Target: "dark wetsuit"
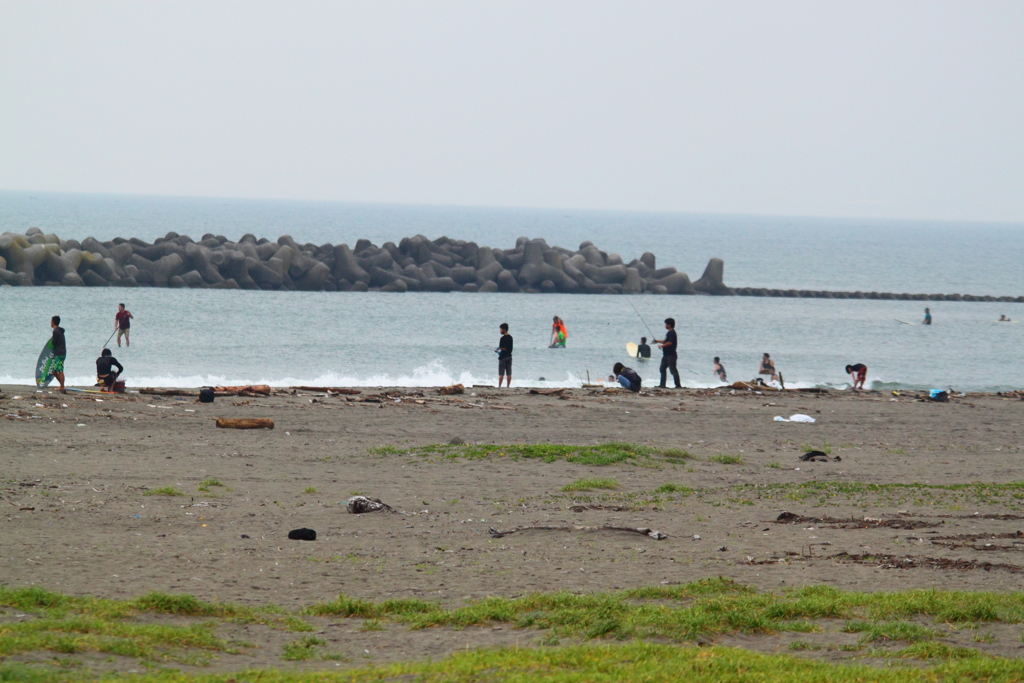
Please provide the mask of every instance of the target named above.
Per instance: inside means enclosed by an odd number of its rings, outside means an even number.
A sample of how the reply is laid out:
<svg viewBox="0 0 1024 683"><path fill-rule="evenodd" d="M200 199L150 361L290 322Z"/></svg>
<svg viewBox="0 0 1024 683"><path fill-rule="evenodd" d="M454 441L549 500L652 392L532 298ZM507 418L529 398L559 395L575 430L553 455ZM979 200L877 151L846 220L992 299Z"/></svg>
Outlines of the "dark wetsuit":
<svg viewBox="0 0 1024 683"><path fill-rule="evenodd" d="M97 377L103 380L104 386L108 388L112 387L118 375L123 372L123 368L119 362L112 356L102 356L96 360L97 372ZM112 366L117 366L117 376L112 371Z"/></svg>
<svg viewBox="0 0 1024 683"><path fill-rule="evenodd" d="M637 357L640 358L649 359L651 356L651 349L649 345L645 344L639 344L638 347Z"/></svg>

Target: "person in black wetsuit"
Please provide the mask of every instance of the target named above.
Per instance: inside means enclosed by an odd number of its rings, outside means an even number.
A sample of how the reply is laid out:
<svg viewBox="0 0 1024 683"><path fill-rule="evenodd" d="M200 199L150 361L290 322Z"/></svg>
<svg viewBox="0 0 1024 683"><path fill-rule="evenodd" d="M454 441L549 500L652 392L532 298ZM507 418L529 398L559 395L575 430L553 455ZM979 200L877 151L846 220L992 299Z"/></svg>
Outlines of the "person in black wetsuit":
<svg viewBox="0 0 1024 683"><path fill-rule="evenodd" d="M123 371L123 367L112 355L110 349L104 348L96 362L97 372L97 378L103 382L103 389L106 391L112 391L117 378ZM118 372L112 372L115 365Z"/></svg>
<svg viewBox="0 0 1024 683"><path fill-rule="evenodd" d="M622 363L616 363L613 368L613 374L619 383L625 388L635 393L639 393L641 390L642 381L636 371L623 365Z"/></svg>
<svg viewBox="0 0 1024 683"><path fill-rule="evenodd" d="M644 359L649 359L651 356L651 349L647 342L647 337L641 337L641 341L637 348L638 348L637 354L637 358Z"/></svg>
<svg viewBox="0 0 1024 683"><path fill-rule="evenodd" d="M678 370L676 366L677 360L677 336L674 329L675 323L674 318L668 318L664 320L667 332L664 340L659 340L655 339L654 341L662 350L663 356L660 368L660 381L659 388L667 388L666 382L667 378L667 371L671 371L675 384L675 388L681 388L680 378Z"/></svg>

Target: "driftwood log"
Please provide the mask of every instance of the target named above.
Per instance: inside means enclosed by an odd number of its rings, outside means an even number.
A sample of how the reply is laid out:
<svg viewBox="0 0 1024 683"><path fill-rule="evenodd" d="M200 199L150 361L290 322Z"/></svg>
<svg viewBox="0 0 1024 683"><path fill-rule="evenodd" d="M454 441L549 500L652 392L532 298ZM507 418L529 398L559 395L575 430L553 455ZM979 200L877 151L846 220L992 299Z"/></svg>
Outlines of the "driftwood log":
<svg viewBox="0 0 1024 683"><path fill-rule="evenodd" d="M636 528L605 525L597 526L577 526L526 526L505 530L499 530L492 527L488 531L493 538L499 538L523 531L554 531L587 532L605 531L634 533L649 537L655 540L664 540L669 537L662 532L646 528Z"/></svg>
<svg viewBox="0 0 1024 683"><path fill-rule="evenodd" d="M290 387L294 390L315 392L322 393L330 393L346 395L357 395L361 394L361 390L348 388L330 387L294 386L296 387Z"/></svg>
<svg viewBox="0 0 1024 683"><path fill-rule="evenodd" d="M274 420L267 418L224 418L220 417L216 419L216 427L220 428L241 429L274 429Z"/></svg>

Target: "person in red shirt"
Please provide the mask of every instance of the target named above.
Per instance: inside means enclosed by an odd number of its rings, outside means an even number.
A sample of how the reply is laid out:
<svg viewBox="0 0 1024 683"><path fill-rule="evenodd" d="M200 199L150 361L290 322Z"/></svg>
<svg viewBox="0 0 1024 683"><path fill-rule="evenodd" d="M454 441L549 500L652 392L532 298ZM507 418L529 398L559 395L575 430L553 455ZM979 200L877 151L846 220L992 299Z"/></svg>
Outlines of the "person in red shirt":
<svg viewBox="0 0 1024 683"><path fill-rule="evenodd" d="M115 315L115 329L117 333L117 343L120 348L122 335L125 337L126 347L130 347L129 330L130 332L130 319L134 318L130 312L125 309L125 304L121 302L118 306L118 311Z"/></svg>

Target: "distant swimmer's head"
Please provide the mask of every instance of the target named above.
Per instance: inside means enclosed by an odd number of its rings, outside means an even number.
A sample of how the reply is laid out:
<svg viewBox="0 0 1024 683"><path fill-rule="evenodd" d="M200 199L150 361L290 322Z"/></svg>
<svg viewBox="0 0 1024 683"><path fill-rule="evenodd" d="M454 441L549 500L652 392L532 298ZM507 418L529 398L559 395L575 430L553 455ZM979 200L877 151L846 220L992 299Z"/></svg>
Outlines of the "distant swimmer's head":
<svg viewBox="0 0 1024 683"><path fill-rule="evenodd" d="M616 377L621 373L625 366L621 362L617 362L613 367L613 372Z"/></svg>
<svg viewBox="0 0 1024 683"><path fill-rule="evenodd" d="M674 329L675 326L675 322L674 318L667 318L664 322L666 326L667 329Z"/></svg>
<svg viewBox="0 0 1024 683"><path fill-rule="evenodd" d="M850 365L846 365L845 368L846 373L851 373L852 371L852 366Z"/></svg>
<svg viewBox="0 0 1024 683"><path fill-rule="evenodd" d="M111 350L108 348L104 348L101 353L101 356L104 357L111 356L112 354Z"/></svg>
<svg viewBox="0 0 1024 683"><path fill-rule="evenodd" d="M508 324L507 323L504 323L500 324L499 328L502 333L507 333L509 328Z"/></svg>
<svg viewBox="0 0 1024 683"><path fill-rule="evenodd" d="M647 338L645 337L641 337L641 342L642 344L646 344L647 340Z"/></svg>
<svg viewBox="0 0 1024 683"><path fill-rule="evenodd" d="M717 364L720 363L720 358L715 356L713 362Z"/></svg>
<svg viewBox="0 0 1024 683"><path fill-rule="evenodd" d="M56 316L56 315L51 318L51 322L52 326L59 326L61 321L61 320L60 316Z"/></svg>

